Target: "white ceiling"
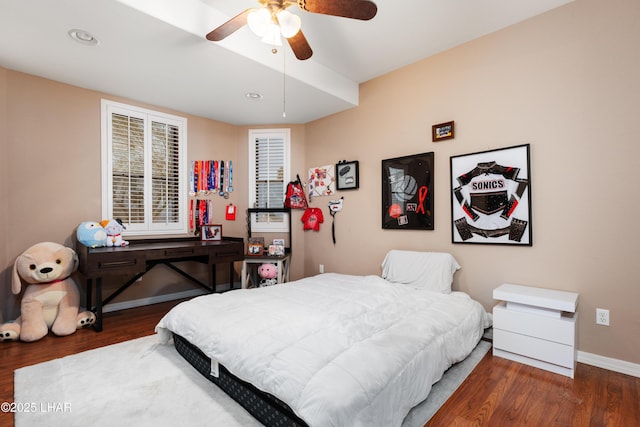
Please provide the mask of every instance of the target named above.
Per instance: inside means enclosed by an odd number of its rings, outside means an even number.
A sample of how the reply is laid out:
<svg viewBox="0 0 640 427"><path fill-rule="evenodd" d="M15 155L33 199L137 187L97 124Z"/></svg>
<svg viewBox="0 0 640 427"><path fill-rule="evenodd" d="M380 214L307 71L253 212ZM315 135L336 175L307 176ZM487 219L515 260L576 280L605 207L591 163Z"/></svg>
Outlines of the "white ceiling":
<svg viewBox="0 0 640 427"><path fill-rule="evenodd" d="M86 88L237 125L303 123L358 106L358 84L458 45L568 3L573 0L374 0L379 12L370 22L309 13L292 6L289 10L301 17L303 31L314 52L309 60L297 61L286 43L275 54L245 27L218 43L206 41L204 35L242 11L259 4L253 0L0 0L0 66ZM101 42L95 47L82 45L72 40L67 33L71 29L83 29L95 35ZM244 95L256 91L264 96L260 101L247 100Z"/></svg>

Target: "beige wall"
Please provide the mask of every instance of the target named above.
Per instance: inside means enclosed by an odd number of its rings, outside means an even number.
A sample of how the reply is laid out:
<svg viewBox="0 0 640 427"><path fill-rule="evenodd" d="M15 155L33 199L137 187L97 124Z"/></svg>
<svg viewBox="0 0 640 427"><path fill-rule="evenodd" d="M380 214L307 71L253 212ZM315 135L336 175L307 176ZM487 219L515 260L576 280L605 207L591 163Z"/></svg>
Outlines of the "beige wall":
<svg viewBox="0 0 640 427"><path fill-rule="evenodd" d="M0 106L0 160L0 222L3 239L0 248L0 293L3 303L0 308L0 319L11 320L19 314L19 298L10 293L10 272L14 259L28 247L40 241L52 241L72 246L76 226L84 220L101 220L100 101L105 98L184 116L188 118L188 160L205 159L219 159L232 160L234 164L234 191L228 201L216 195L206 196L214 200L214 223L222 223L224 236L246 237L246 212L248 196L248 129L135 102L29 75L0 68L0 92L3 96ZM119 302L167 294L197 288L175 272L161 266L154 269L114 301ZM304 246L302 233L294 233L293 242L295 250L291 270L291 279L303 277ZM292 156L295 163L304 164L304 125L293 125L292 130ZM206 280L207 272L204 265L182 265L202 280ZM234 203L238 209L236 221L227 221L224 214L227 203ZM121 279L105 281L105 293L109 293L121 284ZM219 283L226 283L228 275L226 269L221 267L218 275ZM239 280L240 263L236 263L235 269ZM300 213L296 212L293 217L299 222Z"/></svg>
<svg viewBox="0 0 640 427"><path fill-rule="evenodd" d="M6 77L7 71L0 67L0 154L0 194L0 301L4 301L8 299L11 291L3 285L9 277L9 273L3 261L9 257L8 253L7 234L9 227L8 203L9 199L8 183L9 170L8 172L9 158L3 153L7 153L7 92ZM8 319L4 314L4 310L0 309L0 323Z"/></svg>
<svg viewBox="0 0 640 427"><path fill-rule="evenodd" d="M329 271L358 274L379 274L382 257L391 248L452 252L464 267L456 276L454 288L467 292L491 309L492 289L505 281L580 292L579 350L639 364L640 320L635 305L640 299L640 288L633 269L638 258L635 243L640 240L640 231L631 224L640 204L631 175L640 167L637 127L640 63L640 4L635 0L578 0L569 5L362 84L359 107L304 125L292 126L293 172L304 176L306 168L346 160L360 160L360 189L337 194L345 197L344 210L335 216L337 244L331 242L331 218L326 207L330 197L315 198L311 205L322 208L326 218L320 232L302 231L299 211L294 212L294 279L317 273L319 263ZM73 231L79 222L100 217L100 99L106 95L0 68L0 273L1 316L5 321L17 315L6 274L16 256L34 242L49 240L70 244ZM451 244L449 178L449 157L456 155L527 143L531 144L533 215L533 247L521 247ZM394 231L381 229L381 159L435 151L435 231ZM226 203L215 196L216 213L226 235L245 236L247 127L238 127L188 115L189 159L222 158L234 160L235 183L232 199L239 207L238 221L226 222L221 211ZM160 269L121 297L127 300L186 289L172 273ZM431 124L456 120L456 139L433 144L430 139ZM595 326L595 307L611 309L611 327Z"/></svg>
<svg viewBox="0 0 640 427"><path fill-rule="evenodd" d="M291 129L291 150L292 180L297 173L303 178L306 152L306 125L275 125L273 126L261 126L241 127L240 133L241 137L240 148L241 146L241 158L244 162L242 169L246 183L249 177L248 166L248 133L250 129L282 129L287 128ZM303 211L299 210L292 210L292 223L291 244L292 252L290 272L290 280L296 280L305 276L305 271L304 264L305 254L304 233L299 225ZM245 209L248 202L248 188L246 188L243 200L245 203ZM265 234L265 241L269 241L268 234Z"/></svg>
<svg viewBox="0 0 640 427"><path fill-rule="evenodd" d="M3 318L7 320L14 318L19 314L17 307L19 298L10 294L9 271L16 256L33 244L42 241L52 241L72 246L76 225L85 220L101 220L100 102L102 97L149 107L144 105L21 73L0 69L0 93L4 93L0 118L2 129L2 160L0 194L1 199L0 214L3 236L0 252L0 267L3 273L0 291L4 297L2 307ZM235 126L188 115L188 160L217 158L233 160L240 169L246 162L245 137L241 138L239 129ZM115 301L129 300L191 289L194 285L183 283L185 279L168 269L159 266ZM231 236L245 236L245 222L242 213L246 207L246 189L241 188L232 198L241 211L235 222L224 220L224 208L228 201L214 195L214 218L223 225L223 234ZM192 273L205 279L207 273L204 266L192 266ZM105 283L106 292L120 285L116 280ZM222 282L228 277L223 268L219 268ZM163 111L185 116L179 112L163 109Z"/></svg>
<svg viewBox="0 0 640 427"><path fill-rule="evenodd" d="M640 85L640 3L636 0L597 1L579 0L564 7L363 84L358 108L307 124L307 167L345 160L360 160L360 190L338 193L345 198L344 211L336 215L337 245L332 245L329 220L319 233L306 235L305 273L316 273L321 262L328 271L361 274L379 274L382 257L391 248L452 252L463 266L456 276L454 288L470 293L488 309L493 305L492 288L507 282L580 292L579 350L640 364L640 318L637 307L640 297L637 273L639 228L633 225L635 213L640 211L640 201L635 186L635 175L640 167L638 128ZM450 156L515 145L531 143L533 247L521 247L451 244L451 203L448 185ZM381 159L431 151L435 152L435 231L393 231L381 229ZM431 143L430 125L450 120L456 120L456 139ZM611 327L595 326L595 307L611 309ZM328 198L316 198L313 205L325 208Z"/></svg>

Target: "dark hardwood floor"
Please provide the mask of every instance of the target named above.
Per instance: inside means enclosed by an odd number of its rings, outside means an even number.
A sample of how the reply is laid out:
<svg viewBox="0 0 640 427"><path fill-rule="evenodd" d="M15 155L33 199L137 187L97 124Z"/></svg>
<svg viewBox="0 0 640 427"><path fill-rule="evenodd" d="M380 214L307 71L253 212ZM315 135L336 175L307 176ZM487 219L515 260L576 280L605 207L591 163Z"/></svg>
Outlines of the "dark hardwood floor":
<svg viewBox="0 0 640 427"><path fill-rule="evenodd" d="M545 426L614 426L627 427L640 425L640 378L625 375L578 363L575 380L493 356L489 352L468 378L426 426ZM99 347L153 334L155 325L177 301L104 314L104 332L98 333L92 330L81 330L69 337L57 337L50 335L35 343L0 343L0 402L13 402L13 373L15 369ZM0 426L13 426L13 414L1 412L0 417Z"/></svg>
<svg viewBox="0 0 640 427"><path fill-rule="evenodd" d="M442 426L570 426L580 427L589 426L640 426L640 378L622 374L578 363L574 380L563 376L497 357L489 352L464 382L425 427Z"/></svg>

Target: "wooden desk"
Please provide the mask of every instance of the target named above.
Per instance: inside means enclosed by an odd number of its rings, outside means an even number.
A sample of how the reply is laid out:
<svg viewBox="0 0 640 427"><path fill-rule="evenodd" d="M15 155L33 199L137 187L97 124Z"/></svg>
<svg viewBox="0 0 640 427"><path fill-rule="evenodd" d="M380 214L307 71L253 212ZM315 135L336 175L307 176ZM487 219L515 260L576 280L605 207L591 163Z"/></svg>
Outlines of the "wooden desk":
<svg viewBox="0 0 640 427"><path fill-rule="evenodd" d="M244 260L244 244L242 238L226 238L221 241L202 241L198 238L180 238L176 239L159 239L131 240L128 247L108 247L90 248L76 242L76 249L79 259L79 272L86 278L86 297L87 307L96 313L95 330L102 331L102 308L158 264L163 264L195 283L212 292L216 292L216 264L229 263L229 284L233 285L234 270L233 262ZM177 267L173 262L192 261L209 264L209 284L204 283ZM102 290L102 278L106 276L123 276L132 277L111 295L103 299ZM93 303L93 283L95 279L95 307Z"/></svg>

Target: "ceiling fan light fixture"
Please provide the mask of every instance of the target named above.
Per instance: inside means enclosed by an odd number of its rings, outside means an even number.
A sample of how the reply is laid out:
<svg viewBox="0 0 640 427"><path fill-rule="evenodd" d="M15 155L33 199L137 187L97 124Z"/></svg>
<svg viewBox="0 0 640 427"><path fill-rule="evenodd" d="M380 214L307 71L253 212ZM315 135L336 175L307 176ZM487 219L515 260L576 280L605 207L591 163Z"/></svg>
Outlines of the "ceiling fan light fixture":
<svg viewBox="0 0 640 427"><path fill-rule="evenodd" d="M268 26L266 32L262 38L261 41L268 44L276 46L282 46L282 41L280 35L280 30L279 26L275 23L271 22Z"/></svg>
<svg viewBox="0 0 640 427"><path fill-rule="evenodd" d="M270 12L265 8L261 8L259 9L255 9L250 12L247 17L247 23L249 27L253 33L260 37L264 37L268 30L269 25L272 23Z"/></svg>
<svg viewBox="0 0 640 427"><path fill-rule="evenodd" d="M301 19L296 15L286 10L280 10L277 14L277 18L280 28L281 33L283 37L288 38L292 37L300 31L301 27Z"/></svg>

